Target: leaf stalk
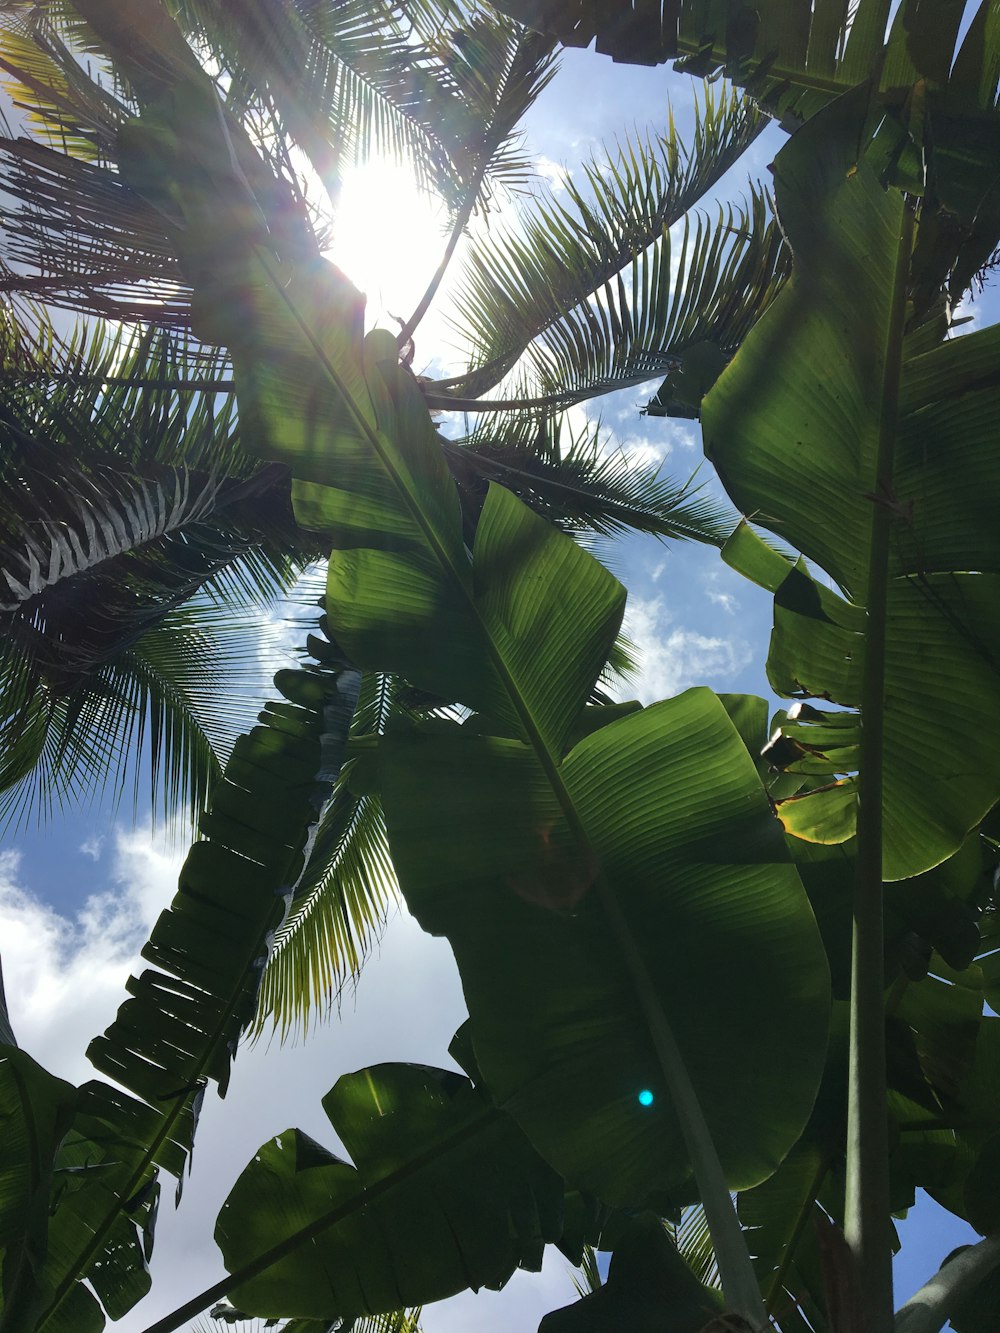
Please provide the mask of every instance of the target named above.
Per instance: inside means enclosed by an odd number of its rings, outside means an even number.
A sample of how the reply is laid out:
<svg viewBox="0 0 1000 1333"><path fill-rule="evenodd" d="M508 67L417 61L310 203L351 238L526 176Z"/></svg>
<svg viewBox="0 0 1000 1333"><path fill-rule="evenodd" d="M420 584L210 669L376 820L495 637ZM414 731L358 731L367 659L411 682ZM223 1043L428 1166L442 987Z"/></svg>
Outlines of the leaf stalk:
<svg viewBox="0 0 1000 1333"><path fill-rule="evenodd" d="M937 1333L956 1310L957 1305L1000 1265L1000 1235L993 1235L968 1248L945 1264L897 1313L893 1333Z"/></svg>
<svg viewBox="0 0 1000 1333"><path fill-rule="evenodd" d="M885 1025L882 851L882 799L885 717L885 682L891 507L877 499L872 502L869 571L866 601L868 620L861 713L862 717L857 867L853 911L852 968L850 1024L845 1238L854 1258L863 1325L856 1333L890 1333L893 1326L891 1251L888 1220L890 1213ZM891 497L908 273L913 240L913 214L905 207L896 257L891 313L887 330L878 429L875 496Z"/></svg>

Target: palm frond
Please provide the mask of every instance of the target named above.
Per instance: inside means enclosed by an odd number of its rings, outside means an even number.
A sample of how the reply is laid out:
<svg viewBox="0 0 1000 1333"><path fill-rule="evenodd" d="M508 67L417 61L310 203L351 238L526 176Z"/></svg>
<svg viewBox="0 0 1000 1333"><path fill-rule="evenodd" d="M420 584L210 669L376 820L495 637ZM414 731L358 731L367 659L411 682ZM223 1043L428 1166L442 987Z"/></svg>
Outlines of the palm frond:
<svg viewBox="0 0 1000 1333"><path fill-rule="evenodd" d="M630 273L614 277L595 297L585 292L528 347L511 400L501 400L493 405L555 411L593 397L656 379L683 363L685 353L706 343L712 344L724 360L731 356L782 285L790 269L790 257L765 195L755 192L747 209L720 208L714 221L702 214L683 222L679 244L674 245L669 232L633 262ZM433 408L446 408L449 396L428 392L426 398ZM473 408L469 400L452 400L452 407Z"/></svg>
<svg viewBox="0 0 1000 1333"><path fill-rule="evenodd" d="M274 1026L283 1040L296 1029L307 1035L311 1022L328 1014L347 983L356 978L398 898L380 803L374 795L356 797L341 785L322 817L299 898L277 935L262 986L257 1027Z"/></svg>
<svg viewBox="0 0 1000 1333"><path fill-rule="evenodd" d="M234 616L231 608L201 604L178 607L112 660L85 676L71 692L58 693L30 678L21 655L5 642L0 658L0 827L16 828L35 820L39 825L64 808L85 805L106 789L115 802L150 803L154 814L187 814L192 820L201 809L237 735L252 719L260 694L276 664L260 653L260 616Z"/></svg>
<svg viewBox="0 0 1000 1333"><path fill-rule="evenodd" d="M451 195L453 214L451 232L440 263L416 308L404 323L398 338L405 346L433 301L468 225L476 210L487 211L498 186L508 193L522 190L536 176L532 161L523 154L518 124L557 71L552 42L508 21L475 13L464 28L451 34L458 51L450 66L467 104L473 108L474 128L452 156L454 177Z"/></svg>
<svg viewBox="0 0 1000 1333"><path fill-rule="evenodd" d="M695 109L695 127L690 148L681 143L671 117L665 134L622 140L607 161L595 157L583 167L583 184L566 181L567 204L551 198L538 198L519 224L476 244L467 263L461 293L456 303L456 332L473 347L473 370L439 386L459 396L477 397L499 383L531 343L561 319L565 310L588 300L601 291L705 195L759 133L765 121L747 100L729 91L718 94L707 85Z"/></svg>
<svg viewBox="0 0 1000 1333"><path fill-rule="evenodd" d="M548 329L528 352L540 392L566 405L658 376L692 347L710 341L726 355L732 355L787 278L791 258L765 195L754 192L749 209L720 208L713 222L705 215L683 222L675 269L669 233L636 260L630 275L607 285L596 301L579 303Z"/></svg>
<svg viewBox="0 0 1000 1333"><path fill-rule="evenodd" d="M17 508L17 529L12 540L0 538L0 572L6 587L0 586L0 615L18 612L31 600L38 606L51 589L141 548L157 545L217 513L236 492L266 489L277 479L263 474L249 483L235 482L209 474L195 475L187 469L163 469L150 476L125 474L106 467L92 475L65 463L54 487L51 474L37 465L57 461L40 450L30 480L22 472L13 488L8 477L5 489L17 489L13 498ZM191 595L193 570L187 569L181 581L181 596ZM173 573L179 562L168 557L167 563ZM205 581L194 573L196 587Z"/></svg>
<svg viewBox="0 0 1000 1333"><path fill-rule="evenodd" d="M269 1023L280 1031L282 1039L297 1028L305 1035L316 1012L324 1015L335 1004L345 984L358 975L371 948L380 935L389 911L398 903L398 891L390 857L381 805L374 792L354 793L348 769L321 815L309 856L284 922L277 931L262 983L256 1026L258 1033ZM382 734L394 716L409 712L401 683L388 676L365 674L352 726L352 740Z"/></svg>
<svg viewBox="0 0 1000 1333"><path fill-rule="evenodd" d="M411 162L421 183L441 194L455 213L460 212L470 172L478 167L479 143L491 138L488 172L499 176L509 169L495 123L499 90L511 105L513 88L528 89L526 70L513 70L497 53L509 55L512 34L523 34L520 51L554 44L502 17L453 4L403 5L380 0L278 0L266 6L230 6L214 0L189 0L176 7L176 16L187 37L218 66L230 109L243 116L253 108L268 127L261 138L291 139L309 158L319 177L335 189L342 166L378 153Z"/></svg>
<svg viewBox="0 0 1000 1333"><path fill-rule="evenodd" d="M97 163L109 161L118 129L133 109L116 95L113 79L103 77L92 64L86 69L51 23L51 14L32 4L11 4L8 0L3 6L3 21L0 25L0 78L10 95L14 106L25 113L27 125L41 142L79 159Z"/></svg>
<svg viewBox="0 0 1000 1333"><path fill-rule="evenodd" d="M572 1280L578 1293L581 1298L588 1296L598 1290L605 1284L600 1271L597 1251L592 1245L586 1244L583 1248L582 1261L577 1271L572 1272Z"/></svg>
<svg viewBox="0 0 1000 1333"><path fill-rule="evenodd" d="M41 439L65 448L79 465L114 461L135 466L143 462L210 471L224 466L228 476L249 478L260 466L240 446L226 354L200 345L184 334L150 326L140 330L95 320L82 321L58 331L47 308L26 298L14 298L0 304L0 396L7 428L0 446L0 464L9 465L12 459L29 458L34 441Z"/></svg>
<svg viewBox="0 0 1000 1333"><path fill-rule="evenodd" d="M132 36L115 48L116 61L109 62L102 42L74 6L54 1L43 9L17 0L5 0L3 13L11 34L6 47L0 46L0 65L43 142L8 138L0 144L0 184L21 204L8 221L13 237L7 268L0 273L0 290L26 292L82 313L185 327L189 317L187 286L173 256L168 219L123 184L114 168L121 125L137 108L132 85L153 85L171 62L188 71L198 71L197 59L167 16L159 32ZM293 176L274 172L243 124L230 117L228 126L235 154L271 222L300 253L319 254L319 240L311 213ZM161 53L156 40L167 43Z"/></svg>
<svg viewBox="0 0 1000 1333"><path fill-rule="evenodd" d="M529 413L482 417L473 433L461 441L442 440L445 457L458 484L470 537L491 480L511 490L535 511L578 538L591 534L610 537L629 531L648 532L666 538L721 545L733 528L733 518L724 506L694 488L693 479L680 483L661 477L659 465L638 462L612 446L599 423L590 423L574 434L563 418L533 418Z"/></svg>
<svg viewBox="0 0 1000 1333"><path fill-rule="evenodd" d="M184 341L163 332L132 335L89 327L59 339L42 317L7 307L0 325L0 587L0 719L5 745L0 774L0 819L17 821L66 801L77 802L109 783L120 792L130 743L135 740L151 762L151 793L199 806L249 705L239 686L247 644L231 659L232 631L254 624L319 552L293 522L286 472L248 460L239 448L231 400L201 386L220 369L218 356L202 357ZM191 375L190 388L177 388L177 372Z"/></svg>
<svg viewBox="0 0 1000 1333"><path fill-rule="evenodd" d="M173 253L162 220L152 206L128 189L113 170L22 138L0 140L0 187L16 204L5 216L7 242L0 277L0 291L22 293L75 312L122 320L152 320L161 325L187 328L190 316L190 290Z"/></svg>
<svg viewBox="0 0 1000 1333"><path fill-rule="evenodd" d="M426 48L410 39L395 5L347 0L321 4L279 0L266 6L226 6L214 0L189 0L177 7L176 16L189 39L206 52L222 73L231 107L257 107L270 114L276 136L288 135L308 156L322 181L334 185L342 165L374 152L408 157L424 180L434 180L448 147L448 134L461 110L442 76L447 72L443 61Z"/></svg>
<svg viewBox="0 0 1000 1333"><path fill-rule="evenodd" d="M482 181L476 195L493 180L515 190L536 176L531 160L523 153L518 125L557 71L554 42L497 15L475 12L465 27L450 35L456 49L448 61L462 103L471 110L477 133L464 144L465 171L457 160L463 193L467 193L475 182Z"/></svg>
<svg viewBox="0 0 1000 1333"><path fill-rule="evenodd" d="M709 1286L719 1288L720 1279L710 1232L703 1206L698 1203L684 1210L680 1223L674 1228L674 1236L678 1251L698 1280Z"/></svg>

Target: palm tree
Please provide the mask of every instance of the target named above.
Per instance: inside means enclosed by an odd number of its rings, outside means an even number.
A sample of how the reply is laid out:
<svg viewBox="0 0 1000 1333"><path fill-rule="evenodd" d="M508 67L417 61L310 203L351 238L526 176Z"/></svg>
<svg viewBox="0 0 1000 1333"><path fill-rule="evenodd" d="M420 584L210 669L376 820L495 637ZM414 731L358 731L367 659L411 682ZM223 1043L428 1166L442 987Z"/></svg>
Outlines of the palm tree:
<svg viewBox="0 0 1000 1333"><path fill-rule="evenodd" d="M563 408L610 390L668 377L657 397L689 415L693 367L729 357L787 276L787 258L765 194L709 215L689 215L766 123L745 97L706 89L688 148L670 121L664 134L622 141L609 164L592 161L561 204L534 189L516 222L488 232L469 223L531 180L517 125L555 71L554 43L513 21L447 1L233 6L194 0L177 7L177 21L191 45L216 71L238 160L269 204L269 221L301 255L322 253L344 165L371 151L406 155L420 180L444 200L451 220L440 263L398 335L404 352L464 239L464 278L454 305L471 363L457 378L423 385L430 406L472 417L472 429L440 444L459 487L470 542L488 482L505 484L552 521L581 537L633 529L720 544L730 525L707 499L609 454L597 429L573 436L559 421ZM9 483L26 500L3 543L14 581L28 593L10 613L18 629L4 662L7 732L17 743L4 773L9 812L25 813L42 792L83 791L130 756L130 740L148 739L166 799L201 805L243 711L206 688L234 632L226 611L237 587L248 611L282 591L317 552L314 539L290 526L286 479L242 458L227 359L204 348L191 330L190 289L173 247L170 208L124 185L116 164L119 134L154 74L86 20L88 5L36 7L7 0L0 63L16 102L31 111L33 138L0 141L0 179L14 200L2 279L14 317L20 313L18 364L6 387L22 431L10 448ZM265 987L265 1010L285 1025L303 1020L357 969L393 898L377 801L342 792L333 801L276 948ZM382 730L394 709L415 704L401 686L373 679L355 727ZM69 337L25 335L45 319L29 300L88 320ZM62 511L30 468L44 446L65 472ZM97 598L112 616L80 638L81 610ZM41 588L26 577L44 542L52 578ZM152 501L159 515L147 533L137 519ZM80 537L96 511L103 518L89 546ZM108 334L105 320L150 332ZM114 422L133 422L125 447Z"/></svg>

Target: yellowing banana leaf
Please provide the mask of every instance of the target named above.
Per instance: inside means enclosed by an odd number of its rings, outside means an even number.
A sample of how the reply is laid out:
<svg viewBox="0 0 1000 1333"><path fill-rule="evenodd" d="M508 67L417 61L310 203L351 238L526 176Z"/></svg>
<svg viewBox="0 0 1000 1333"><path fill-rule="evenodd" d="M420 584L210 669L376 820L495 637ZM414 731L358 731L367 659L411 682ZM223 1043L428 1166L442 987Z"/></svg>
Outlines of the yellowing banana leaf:
<svg viewBox="0 0 1000 1333"><path fill-rule="evenodd" d="M1000 632L994 614L1000 587L997 574L962 574L895 578L889 582L887 615L883 840L883 876L889 881L909 878L950 858L991 807L1000 788L1000 694L995 663L1000 663ZM866 645L859 610L768 549L745 524L731 540L723 554L733 566L775 592L774 626L767 667L771 687L785 696L825 699L854 709L860 704ZM800 795L778 807L789 831L815 841L829 841L829 793ZM849 753L836 762L827 750L829 772L857 769ZM850 814L850 788L841 784L843 816ZM805 736L811 727L792 725L795 740ZM844 821L837 837L851 837L850 823Z"/></svg>
<svg viewBox="0 0 1000 1333"><path fill-rule="evenodd" d="M803 794L784 798L776 803L776 814L787 832L807 841L823 844L840 844L855 836L857 823L857 793L855 779L846 778L811 789Z"/></svg>

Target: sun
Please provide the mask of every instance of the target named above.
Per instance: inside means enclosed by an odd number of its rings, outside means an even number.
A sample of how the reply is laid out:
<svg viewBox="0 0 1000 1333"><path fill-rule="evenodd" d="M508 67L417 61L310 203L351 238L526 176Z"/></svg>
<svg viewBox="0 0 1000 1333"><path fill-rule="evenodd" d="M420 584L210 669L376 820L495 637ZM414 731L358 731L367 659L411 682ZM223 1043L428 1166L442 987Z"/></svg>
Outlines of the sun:
<svg viewBox="0 0 1000 1333"><path fill-rule="evenodd" d="M376 158L346 171L333 220L331 245L326 253L368 297L366 324L394 328L409 317L423 294L442 257L447 238L447 214L442 205L418 186L410 169L389 160ZM419 340L428 356L434 352L430 337L433 327L433 312L421 327Z"/></svg>

